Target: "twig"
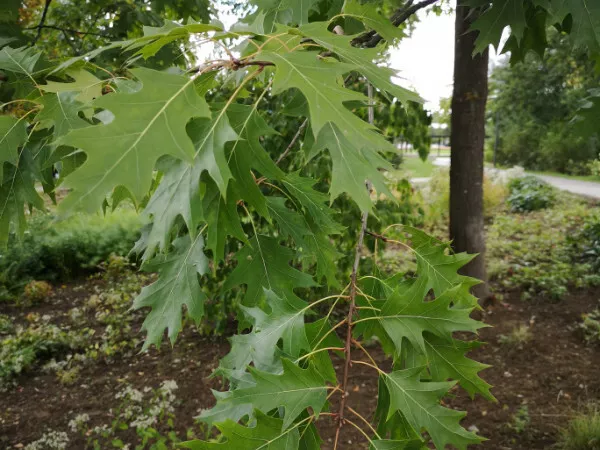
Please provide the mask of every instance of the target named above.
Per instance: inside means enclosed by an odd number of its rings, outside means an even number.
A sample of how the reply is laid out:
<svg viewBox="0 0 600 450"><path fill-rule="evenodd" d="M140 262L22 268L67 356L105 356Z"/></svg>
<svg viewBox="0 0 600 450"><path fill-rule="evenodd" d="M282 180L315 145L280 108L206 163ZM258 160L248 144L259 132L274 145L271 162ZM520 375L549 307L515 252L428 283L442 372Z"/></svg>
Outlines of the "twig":
<svg viewBox="0 0 600 450"><path fill-rule="evenodd" d="M349 395L348 388L348 379L349 373L352 363L351 354L353 338L352 331L353 318L356 310L357 282L358 272L360 260L364 243L364 238L367 228L367 224L369 213L370 212L366 211L362 213L361 225L355 252L355 257L351 275L350 294L350 303L347 318L347 328L345 346L345 358L342 387L343 392L338 415L338 427L336 434L334 448L337 448L341 429L344 425L346 421L344 416L346 407L346 401ZM368 110L369 122L373 125L374 121L373 90L372 85L368 82L369 109ZM370 194L372 187L370 180L366 180L365 185Z"/></svg>
<svg viewBox="0 0 600 450"><path fill-rule="evenodd" d="M36 36L31 43L30 46L33 47L37 42L41 36L42 30L44 26L44 23L46 19L49 7L52 1L53 0L46 0L40 21L37 26L37 32Z"/></svg>
<svg viewBox="0 0 600 450"><path fill-rule="evenodd" d="M413 1L409 1L405 6L396 11L390 20L396 28L405 22L414 14L421 9L436 3L439 0L425 0L413 5ZM383 37L374 31L370 31L355 38L352 42L353 45L369 48L376 47L383 39Z"/></svg>
<svg viewBox="0 0 600 450"><path fill-rule="evenodd" d="M37 26L26 28L28 30L38 29L38 34L43 29L50 29L59 31L64 33L68 33L84 35L92 35L96 36L107 37L107 35L102 33L88 32L69 28L65 28L53 25L37 25Z"/></svg>
<svg viewBox="0 0 600 450"><path fill-rule="evenodd" d="M300 137L307 126L308 124L308 118L304 120L304 121L299 128L296 134L286 149L278 158L275 163L277 165L289 154L293 147Z"/></svg>
<svg viewBox="0 0 600 450"><path fill-rule="evenodd" d="M387 243L389 240L388 238L380 234L366 230L366 234L367 234L375 238Z"/></svg>

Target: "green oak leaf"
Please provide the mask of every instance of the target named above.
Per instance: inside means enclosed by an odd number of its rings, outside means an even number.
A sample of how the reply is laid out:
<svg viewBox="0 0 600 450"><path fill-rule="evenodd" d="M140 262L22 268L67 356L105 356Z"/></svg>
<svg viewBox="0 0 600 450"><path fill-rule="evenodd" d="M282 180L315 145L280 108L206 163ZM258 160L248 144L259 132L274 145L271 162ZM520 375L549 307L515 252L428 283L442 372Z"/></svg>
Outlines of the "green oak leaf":
<svg viewBox="0 0 600 450"><path fill-rule="evenodd" d="M61 92L57 94L48 94L41 97L36 101L42 106L42 110L37 114L35 120L40 123L40 128L49 128L54 127L54 134L55 138L59 138L68 134L70 131L89 127L90 123L79 117L79 112L86 106L75 99L79 93L72 91L68 92Z"/></svg>
<svg viewBox="0 0 600 450"><path fill-rule="evenodd" d="M179 216L183 219L190 233L195 236L197 226L203 217L202 202L199 191L200 178L202 167L197 164L191 165L183 161L170 158L159 162L159 170L164 174L156 190L152 196L143 212L144 216L152 220L152 226L148 234L144 239L144 260L150 259L157 250L165 251L171 241L171 230Z"/></svg>
<svg viewBox="0 0 600 450"><path fill-rule="evenodd" d="M458 380L461 387L467 391L472 398L478 393L490 401L496 401L490 390L491 386L479 377L478 373L491 366L466 358L465 354L483 345L476 341L468 342L460 341L455 339L450 342L433 335L427 335L425 341L429 370L433 381L444 381L450 379Z"/></svg>
<svg viewBox="0 0 600 450"><path fill-rule="evenodd" d="M224 291L229 290L236 286L243 284L247 285L246 293L243 302L244 306L255 306L263 296L263 290L268 289L280 295L292 293L295 288L307 288L315 285L311 276L297 270L289 265L294 258L295 254L293 250L279 245L277 239L259 234L251 239L249 244L236 253L237 266L224 283Z"/></svg>
<svg viewBox="0 0 600 450"><path fill-rule="evenodd" d="M60 144L82 149L87 155L87 160L80 168L66 178L65 184L73 190L60 205L62 211L77 209L92 211L99 209L108 193L120 185L126 187L137 201L141 200L149 190L155 165L159 157L167 155L191 162L194 155L194 146L186 132L186 123L194 117L209 117L209 109L204 99L198 96L194 90L193 79L148 69L139 68L131 71L144 85L139 91L132 93L119 93L102 96L93 102L93 107L109 110L115 118L109 123L74 130L60 140Z"/></svg>
<svg viewBox="0 0 600 450"><path fill-rule="evenodd" d="M0 187L0 243L4 244L7 242L12 223L12 225L19 236L22 236L27 226L27 220L25 214L25 206L33 207L41 211L45 210L44 202L36 190L34 174L38 172L35 166L34 158L30 151L25 147L21 152L17 165L5 164L1 168L3 172L3 181Z"/></svg>
<svg viewBox="0 0 600 450"><path fill-rule="evenodd" d="M231 126L225 109L218 111L213 111L213 117L211 120L201 119L194 120L188 125L187 130L189 135L194 143L196 149L195 158L195 163L207 171L217 184L223 197L226 197L228 180L233 177L229 168L225 150L225 143L238 139L238 135Z"/></svg>
<svg viewBox="0 0 600 450"><path fill-rule="evenodd" d="M331 201L335 200L338 196L345 192L356 202L362 211L370 211L373 206L370 193L366 188L366 181L370 180L376 189L378 194L382 193L394 200L394 196L387 187L384 177L378 169L382 168L391 169L391 165L376 152L367 150L363 152L344 136L334 123L330 122L321 129L316 142L311 151L309 158L326 149L330 152L333 165L332 179L330 189Z"/></svg>
<svg viewBox="0 0 600 450"><path fill-rule="evenodd" d="M298 88L306 98L308 103L312 130L316 137L326 124L333 121L344 135L359 148L368 147L376 150L395 149L392 145L376 132L376 128L359 118L344 106L344 102L366 102L366 96L343 87L340 82L342 75L360 68L354 65L340 62L331 58L320 58L316 52L295 51L288 53L265 52L260 55L260 59L274 63L277 68L273 82L273 93L277 94L291 88Z"/></svg>
<svg viewBox="0 0 600 450"><path fill-rule="evenodd" d="M208 442L196 440L194 441L183 442L180 446L192 450L297 450L299 446L300 434L297 426L286 430L283 429L283 421L279 419L268 416L256 410L256 425L252 427L245 427L231 420L215 424L226 440L225 442Z"/></svg>
<svg viewBox="0 0 600 450"><path fill-rule="evenodd" d="M261 308L255 307L251 308L241 307L252 326L251 333L235 335L231 339L231 352L221 360L221 369L237 371L243 370L252 363L257 369L270 372L276 372L281 370L280 358L282 354L278 347L278 342L282 341L282 352L288 357L297 358L303 350L310 349L304 322L305 315L308 309L308 305L297 297L290 294L280 297L271 291L265 291L266 301L271 311L267 314Z"/></svg>
<svg viewBox="0 0 600 450"><path fill-rule="evenodd" d="M427 449L420 440L394 440L378 439L371 442L370 450L422 450Z"/></svg>
<svg viewBox="0 0 600 450"><path fill-rule="evenodd" d="M340 224L333 219L333 210L324 204L329 200L328 196L312 188L317 183L314 179L306 177L301 177L297 171L286 175L283 183L288 191L300 204L306 211L311 219L325 234L339 234L345 229Z"/></svg>
<svg viewBox="0 0 600 450"><path fill-rule="evenodd" d="M600 3L592 0L549 0L550 4L547 8L552 22L561 23L570 14L573 20L573 25L570 33L576 45L587 46L593 51L600 51Z"/></svg>
<svg viewBox="0 0 600 450"><path fill-rule="evenodd" d="M177 40L184 39L188 39L192 34L205 33L211 31L223 31L222 26L216 24L190 23L184 25L174 21L165 20L163 26L157 27L143 26L144 36L133 40L128 44L125 50L139 49L134 56L141 55L145 60L153 56L166 45Z"/></svg>
<svg viewBox="0 0 600 450"><path fill-rule="evenodd" d="M442 407L440 401L455 383L451 382L422 382L419 377L424 368L418 367L410 369L397 371L387 374L382 374L390 396L390 403L388 418L393 416L396 411L401 411L414 430L425 430L431 438L436 448L443 449L448 443L460 450L466 450L468 445L480 444L484 439L466 430L460 426L460 420L464 417L465 413Z"/></svg>
<svg viewBox="0 0 600 450"><path fill-rule="evenodd" d="M487 49L490 44L494 46L499 53L500 51L500 41L505 28L510 27L512 35L519 41L523 38L526 26L525 2L522 0L507 0L497 1L492 2L491 8L489 8L474 21L471 28L479 32L475 45L474 54L481 53Z"/></svg>
<svg viewBox="0 0 600 450"><path fill-rule="evenodd" d="M221 194L216 184L210 180L206 182L206 187L202 201L202 208L205 213L205 219L207 223L207 248L212 251L213 258L217 262L223 261L225 254L225 247L227 236L232 236L247 244L248 240L241 225L237 207L237 199L230 193L225 199ZM230 185L229 191L233 191L233 185Z"/></svg>
<svg viewBox="0 0 600 450"><path fill-rule="evenodd" d="M198 275L203 275L209 272L208 261L203 251L204 245L203 237L199 233L194 240L187 236L179 238L173 243L174 251L165 255L160 255L146 263L144 267L145 271L159 271L159 277L157 281L150 285L143 288L140 294L134 301L133 308L138 309L145 307L152 308L141 327L148 333L143 349L148 349L153 343L159 348L165 328L168 330L168 337L173 345L182 327L182 321L183 307L186 306L188 314L197 325L204 315L204 303L207 297L201 290L198 280Z"/></svg>
<svg viewBox="0 0 600 450"><path fill-rule="evenodd" d="M404 103L409 101L418 102L423 102L420 96L414 92L399 85L393 82L393 77L398 77L398 72L387 67L380 67L374 61L380 59L379 49L358 48L351 45L352 37L338 35L329 31L326 22L316 22L299 28L298 31L339 56L343 62L352 66L355 71L359 72L367 78L375 87ZM341 122L336 122L338 126L343 129Z"/></svg>
<svg viewBox="0 0 600 450"><path fill-rule="evenodd" d="M309 12L318 2L318 0L252 0L252 3L258 6L258 11L249 18L253 21L248 28L260 34L271 33L275 31L277 24L288 25L294 24L297 25L308 23Z"/></svg>
<svg viewBox="0 0 600 450"><path fill-rule="evenodd" d="M75 81L71 82L63 82L47 81L46 84L39 86L43 91L57 94L61 93L74 91L78 93L74 100L83 103L87 103L91 102L102 95L102 87L103 81L99 79L85 69L78 69L68 71L65 73Z"/></svg>
<svg viewBox="0 0 600 450"><path fill-rule="evenodd" d="M19 152L18 151L27 141L27 122L23 119L18 119L14 117L6 115L2 115L0 118L0 169L5 161L15 165L17 164ZM2 170L0 170L0 185L2 182Z"/></svg>
<svg viewBox="0 0 600 450"><path fill-rule="evenodd" d="M460 293L461 285L449 289L432 301L424 301L429 289L426 277L420 277L414 280L401 284L387 300L383 306L380 314L375 314L376 320L380 323L394 343L398 354L402 347L402 340L406 339L423 354L427 354L423 332L431 333L448 342L452 342L452 333L459 331L477 332L477 330L485 325L469 317L475 307L461 307L454 304L454 300Z"/></svg>
<svg viewBox="0 0 600 450"><path fill-rule="evenodd" d="M314 423L311 423L301 431L300 435L301 437L298 449L301 450L321 450L323 442Z"/></svg>
<svg viewBox="0 0 600 450"><path fill-rule="evenodd" d="M329 333L332 328L331 324L328 319L324 317L314 322L306 324L306 332L309 342L310 351L315 353L308 358L314 366L322 375L326 380L333 384L337 384L337 376L331 359L328 353L324 351L315 352L325 348L343 348L344 344L335 333Z"/></svg>
<svg viewBox="0 0 600 450"><path fill-rule="evenodd" d="M392 44L395 39L400 39L405 36L404 32L394 25L388 18L383 16L378 13L376 7L367 3L362 3L358 0L346 0L343 7L342 13L346 16L352 17L362 22L368 27L374 30L387 41Z"/></svg>
<svg viewBox="0 0 600 450"><path fill-rule="evenodd" d="M452 253L447 254L450 246L420 230L413 227L404 226L402 229L404 235L411 243L411 248L417 260L417 271L419 275L427 280L425 290L433 289L435 295L439 296L448 289L462 283L467 283L471 285L479 283L477 280L458 274L458 270L472 260L477 255L469 255L465 253L460 253L456 254Z"/></svg>
<svg viewBox="0 0 600 450"><path fill-rule="evenodd" d="M330 287L338 287L339 283L336 277L336 262L342 256L335 248L330 241L329 236L318 227L310 224L306 217L296 211L290 209L285 205L286 199L282 197L267 197L267 205L271 216L277 224L283 235L291 237L299 250L302 261L306 263L316 263L318 281L326 278L327 282Z"/></svg>
<svg viewBox="0 0 600 450"><path fill-rule="evenodd" d="M199 418L210 424L214 423L215 413L220 417L224 411L232 415L229 419L236 421L248 414L249 408L266 413L277 408L284 408L283 430L288 429L300 414L309 406L317 416L326 403L327 389L324 379L314 367L310 366L306 369L301 368L288 359L282 359L283 373L278 375L260 371L252 367L248 369L255 381L255 386L227 392L225 396L219 396L214 410L209 410L202 413Z"/></svg>
<svg viewBox="0 0 600 450"><path fill-rule="evenodd" d="M41 57L41 53L32 47L23 47L15 49L8 47L3 47L0 51L0 70L11 72L24 75L31 77L35 71L35 67Z"/></svg>
<svg viewBox="0 0 600 450"><path fill-rule="evenodd" d="M251 167L259 171L260 174L274 180L280 180L285 177L283 171L275 165L262 145L262 138L278 134L278 132L269 126L256 110L256 107L242 104L232 104L227 108L227 112L231 125L242 139L235 141L232 146L231 155L235 154L242 153L244 159L248 159L252 161Z"/></svg>

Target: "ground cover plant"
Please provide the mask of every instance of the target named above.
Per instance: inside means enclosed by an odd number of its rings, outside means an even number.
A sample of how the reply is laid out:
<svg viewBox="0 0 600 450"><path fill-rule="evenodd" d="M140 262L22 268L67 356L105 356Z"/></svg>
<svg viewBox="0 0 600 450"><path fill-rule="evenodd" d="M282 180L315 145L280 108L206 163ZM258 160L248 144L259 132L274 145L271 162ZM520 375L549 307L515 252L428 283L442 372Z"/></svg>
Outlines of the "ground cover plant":
<svg viewBox="0 0 600 450"><path fill-rule="evenodd" d="M10 114L1 116L3 173L0 195L5 207L0 212L0 231L5 239L11 229L22 236L26 226L24 207L45 210L36 182L52 197L58 185L70 189L58 208L63 219L74 212L114 209L126 201L141 209L146 224L133 251L143 260L142 270L159 274L134 300L133 309L145 311L143 350L160 345L165 334L174 345L186 319L197 324L203 319L211 285L241 294L240 308L236 308L239 331L213 374L224 379L224 390L215 394L217 404L200 414L200 421L221 431L217 438L184 442L184 448L319 448L325 445L319 435L333 432L332 447L338 449L349 429L357 429L370 448L466 448L484 439L461 424L464 415L441 401L454 388L494 401L489 384L478 375L487 366L465 356L480 345L476 333L486 325L471 315L480 307L469 291L478 281L458 273L475 256L451 252L448 245L411 226L399 226L394 238L372 229L368 218L379 215L373 197L392 196L382 171L391 167L382 155L396 150L375 125L375 89L382 100L402 104L421 101L418 95L392 82L395 71L377 63L385 42L400 39L409 17L435 0L404 4L388 19L385 14L392 6L352 2L305 2L300 9L287 2L260 2L237 25L226 31L220 23L170 22L144 29L144 36L117 42L58 64L47 60L33 47L4 46L0 52L0 67L6 75L2 87ZM525 16L540 10L547 25L573 17L577 23L588 23L577 5L525 3L515 21L504 16L504 1L473 1L482 11L473 29L492 28L493 33L479 33L477 52L499 42L503 29L511 26L513 47L532 45ZM405 247L417 260L415 273L384 276L364 249L375 242ZM286 148L265 149L265 138L276 133L262 104L279 98L302 125ZM350 381L359 368L367 368L378 385L377 408L371 421L349 406ZM160 50L192 36L221 49L214 59L199 62L188 48L180 47L182 58L165 59ZM343 200L352 202L360 212L356 220L344 227L337 213ZM333 242L340 235L350 242L349 270L337 270L341 256ZM573 26L573 39L577 45L600 45L591 29ZM99 68L92 60L110 50L119 50L110 67ZM388 364L375 360L365 345L369 341L379 342ZM288 156L300 139L304 150L291 162ZM355 77L363 78L362 90L353 89ZM341 370L335 371L334 357L341 358ZM108 322L106 333L121 332ZM333 312L345 304L343 318Z"/></svg>

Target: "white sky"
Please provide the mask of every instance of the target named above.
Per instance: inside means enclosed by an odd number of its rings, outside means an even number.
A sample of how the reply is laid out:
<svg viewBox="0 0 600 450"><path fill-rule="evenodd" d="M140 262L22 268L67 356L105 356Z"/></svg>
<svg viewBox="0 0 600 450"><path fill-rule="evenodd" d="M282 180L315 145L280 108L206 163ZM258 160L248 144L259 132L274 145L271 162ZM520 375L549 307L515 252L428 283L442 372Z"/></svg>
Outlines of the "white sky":
<svg viewBox="0 0 600 450"><path fill-rule="evenodd" d="M391 50L391 67L400 70L400 75L403 79L398 82L405 86L414 88L426 101L425 107L430 110L437 110L440 99L451 96L452 92L453 78L454 38L455 14L444 14L439 16L421 11L419 15L420 21L416 26L411 37L402 40L398 48ZM491 48L490 55L490 61L495 64L498 60L495 51Z"/></svg>
<svg viewBox="0 0 600 450"><path fill-rule="evenodd" d="M403 79L400 84L414 88L426 101L426 107L431 110L436 109L441 98L448 97L452 95L454 46L454 14L438 16L434 14L420 14L421 21L417 24L411 37L403 40L397 48L390 51L391 56L390 63L391 67L400 70L400 75Z"/></svg>

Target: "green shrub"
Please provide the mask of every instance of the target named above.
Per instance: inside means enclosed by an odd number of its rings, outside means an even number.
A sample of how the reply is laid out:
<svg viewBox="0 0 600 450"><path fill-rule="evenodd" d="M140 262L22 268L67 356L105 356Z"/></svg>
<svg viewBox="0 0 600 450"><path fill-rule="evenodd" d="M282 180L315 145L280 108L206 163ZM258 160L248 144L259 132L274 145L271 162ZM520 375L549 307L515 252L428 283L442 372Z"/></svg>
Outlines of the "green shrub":
<svg viewBox="0 0 600 450"><path fill-rule="evenodd" d="M11 332L12 332L13 328L14 328L12 319L8 316L3 314L0 314L0 335L7 334Z"/></svg>
<svg viewBox="0 0 600 450"><path fill-rule="evenodd" d="M43 302L52 292L52 286L48 283L44 281L34 281L29 282L24 289L23 296L25 304L35 304Z"/></svg>
<svg viewBox="0 0 600 450"><path fill-rule="evenodd" d="M555 193L554 189L542 180L534 176L527 176L520 178L516 178L509 183L509 190L510 194L507 200L512 212L528 212L535 211L547 208L553 205L555 201Z"/></svg>
<svg viewBox="0 0 600 450"><path fill-rule="evenodd" d="M97 270L100 263L107 260L112 255L127 256L139 235L140 223L137 213L128 209L120 209L106 216L94 215L79 215L71 217L67 220L58 222L51 216L39 216L32 218L29 229L21 240L12 236L6 249L0 251L0 297L11 297L32 280L61 281Z"/></svg>
<svg viewBox="0 0 600 450"><path fill-rule="evenodd" d="M588 314L584 314L582 317L582 322L578 326L582 333L584 338L588 343L593 344L600 344L600 309L596 309L596 310Z"/></svg>
<svg viewBox="0 0 600 450"><path fill-rule="evenodd" d="M6 337L0 341L0 387L8 384L22 373L29 371L43 362L55 356L63 354L73 349L82 348L86 341L86 336L76 333L63 331L55 325L41 323L25 328L17 328L16 334Z"/></svg>
<svg viewBox="0 0 600 450"><path fill-rule="evenodd" d="M549 296L552 300L558 300L567 292L569 287L582 287L596 285L600 282L600 278L589 262L574 259L573 245L568 237L574 235L578 229L585 229L585 225L597 212L586 203L569 196L559 195L555 207L522 215L514 214L502 214L495 217L494 222L487 230L487 250L488 272L491 278L508 290L517 289L521 290L525 298L541 294Z"/></svg>
<svg viewBox="0 0 600 450"><path fill-rule="evenodd" d="M593 266L595 270L600 271L600 215L595 215L587 219L583 228L568 239L573 247L576 259L588 262Z"/></svg>
<svg viewBox="0 0 600 450"><path fill-rule="evenodd" d="M557 447L562 450L600 450L600 410L596 407L589 407L589 411L578 415L571 420L566 428L561 431L560 438Z"/></svg>

